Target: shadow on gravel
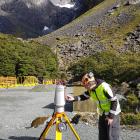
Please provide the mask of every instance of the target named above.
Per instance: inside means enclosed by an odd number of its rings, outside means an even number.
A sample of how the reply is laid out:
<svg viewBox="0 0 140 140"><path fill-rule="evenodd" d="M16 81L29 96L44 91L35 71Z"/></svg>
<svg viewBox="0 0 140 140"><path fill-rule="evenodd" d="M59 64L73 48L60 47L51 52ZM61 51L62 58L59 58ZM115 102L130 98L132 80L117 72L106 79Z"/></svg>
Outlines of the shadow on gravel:
<svg viewBox="0 0 140 140"><path fill-rule="evenodd" d="M30 137L24 136L18 137L14 136L10 136L9 139L14 140L38 140L38 138L36 137Z"/></svg>
<svg viewBox="0 0 140 140"><path fill-rule="evenodd" d="M41 108L45 108L54 109L54 103L51 103L47 105Z"/></svg>
<svg viewBox="0 0 140 140"><path fill-rule="evenodd" d="M66 102L65 107L65 111L69 112L73 112L73 102Z"/></svg>
<svg viewBox="0 0 140 140"><path fill-rule="evenodd" d="M40 138L34 137L30 137L24 136L18 137L14 136L10 136L9 139L14 140L38 140ZM44 139L47 140L54 140L52 139ZM2 140L1 138L0 140Z"/></svg>
<svg viewBox="0 0 140 140"><path fill-rule="evenodd" d="M65 111L70 112L74 111L73 110L73 103L71 102L66 102L65 107ZM43 107L44 108L54 109L55 107L54 103L51 103Z"/></svg>

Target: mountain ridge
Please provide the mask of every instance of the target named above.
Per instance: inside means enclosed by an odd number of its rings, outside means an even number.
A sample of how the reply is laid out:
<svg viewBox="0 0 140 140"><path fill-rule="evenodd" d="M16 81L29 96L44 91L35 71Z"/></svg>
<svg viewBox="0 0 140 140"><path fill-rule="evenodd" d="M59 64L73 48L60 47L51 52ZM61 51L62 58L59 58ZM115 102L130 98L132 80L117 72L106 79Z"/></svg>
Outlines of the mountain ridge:
<svg viewBox="0 0 140 140"><path fill-rule="evenodd" d="M134 31L139 24L140 22L140 17L139 10L140 4L139 2L135 4L129 3L128 5L127 1L119 2L115 0L106 0L101 3L87 12L86 13L67 25L45 36L36 39L39 43L46 44L50 46L56 53L56 50L60 60L60 66L65 68L66 70L70 65L70 64L77 61L82 57L84 57L92 55L98 52L110 50L115 50L117 54L118 53L123 53L126 51L131 51L128 49L126 49L125 43L125 38L127 38L127 33ZM136 51L139 52L139 49ZM137 47L139 48L139 44Z"/></svg>
<svg viewBox="0 0 140 140"><path fill-rule="evenodd" d="M25 38L32 38L44 35L57 29L68 23L77 17L88 9L88 6L84 3L80 3L80 0L74 0L73 4L71 0L62 0L64 1L56 0L55 1L49 0L12 0L6 1L8 0L4 0L0 2L0 32L5 33L12 34L18 37ZM64 2L72 5L70 8L66 5L61 5L63 1ZM95 1L92 5L91 1L90 4L91 6L95 4L96 4ZM100 1L101 0L97 0L97 2Z"/></svg>

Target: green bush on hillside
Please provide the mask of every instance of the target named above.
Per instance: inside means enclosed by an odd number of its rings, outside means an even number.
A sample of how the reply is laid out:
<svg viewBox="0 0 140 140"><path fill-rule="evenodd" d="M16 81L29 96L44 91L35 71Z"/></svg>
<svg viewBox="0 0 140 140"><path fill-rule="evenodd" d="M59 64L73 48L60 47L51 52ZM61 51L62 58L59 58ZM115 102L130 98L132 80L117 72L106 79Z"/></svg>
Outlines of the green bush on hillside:
<svg viewBox="0 0 140 140"><path fill-rule="evenodd" d="M140 75L140 70L139 72L140 66L140 59L138 59L139 53L134 53L136 54L131 53L121 54L117 54L116 52L112 51L106 51L102 52L99 52L94 55L89 57L83 58L76 63L77 64L72 64L69 68L73 75L78 77L83 75L85 73L91 71L93 71L96 77L101 78L102 78L111 82L116 81L122 82L123 81L129 81L136 78Z"/></svg>
<svg viewBox="0 0 140 140"><path fill-rule="evenodd" d="M122 113L121 114L121 124L126 125L140 125L140 113L136 114L132 113L124 113L126 114Z"/></svg>
<svg viewBox="0 0 140 140"><path fill-rule="evenodd" d="M130 93L126 96L127 100L122 104L122 111L125 112L137 112L138 110L139 103L139 99L134 93Z"/></svg>
<svg viewBox="0 0 140 140"><path fill-rule="evenodd" d="M24 41L20 39L17 39L12 36L8 35L0 34L0 76L25 76L29 75L38 76L46 76L48 73L50 77L56 73L57 73L57 60L56 55L52 53L51 49L47 46L44 46L39 44L32 41Z"/></svg>

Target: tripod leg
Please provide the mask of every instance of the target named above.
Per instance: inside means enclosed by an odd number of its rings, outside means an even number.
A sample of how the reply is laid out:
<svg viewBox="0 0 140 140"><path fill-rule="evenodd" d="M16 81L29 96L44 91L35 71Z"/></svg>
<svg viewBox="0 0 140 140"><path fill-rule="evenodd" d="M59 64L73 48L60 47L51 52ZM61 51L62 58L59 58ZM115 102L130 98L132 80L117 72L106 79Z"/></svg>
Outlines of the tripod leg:
<svg viewBox="0 0 140 140"><path fill-rule="evenodd" d="M67 114L63 114L64 116L64 118L68 124L73 133L77 139L78 140L80 140L80 138L72 125L69 120L67 116L65 115Z"/></svg>
<svg viewBox="0 0 140 140"><path fill-rule="evenodd" d="M56 125L56 140L62 140L62 132L60 132L59 127L58 129L59 123L62 121L58 119L57 118Z"/></svg>
<svg viewBox="0 0 140 140"><path fill-rule="evenodd" d="M40 140L45 140L45 138L47 135L50 129L53 124L53 123L55 120L56 116L54 115L45 128L42 133L39 139Z"/></svg>

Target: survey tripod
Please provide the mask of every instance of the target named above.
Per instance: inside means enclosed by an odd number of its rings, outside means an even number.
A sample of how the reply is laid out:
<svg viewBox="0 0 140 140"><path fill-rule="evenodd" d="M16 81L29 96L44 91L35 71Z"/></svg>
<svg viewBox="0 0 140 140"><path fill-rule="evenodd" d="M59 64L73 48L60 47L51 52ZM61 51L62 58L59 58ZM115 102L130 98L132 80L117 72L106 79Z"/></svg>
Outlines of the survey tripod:
<svg viewBox="0 0 140 140"><path fill-rule="evenodd" d="M62 85L57 85L55 91L55 97L54 101L55 105L55 110L50 120L47 124L45 128L40 136L39 140L45 140L46 137L52 125L53 126L55 123L56 127L56 131L55 136L56 134L56 139L54 140L62 140L62 132L67 129L67 123L68 125L72 131L75 136L77 140L80 140L80 138L72 125L69 119L65 113L64 111L65 101L64 93L65 87ZM65 119L65 123L64 121Z"/></svg>

